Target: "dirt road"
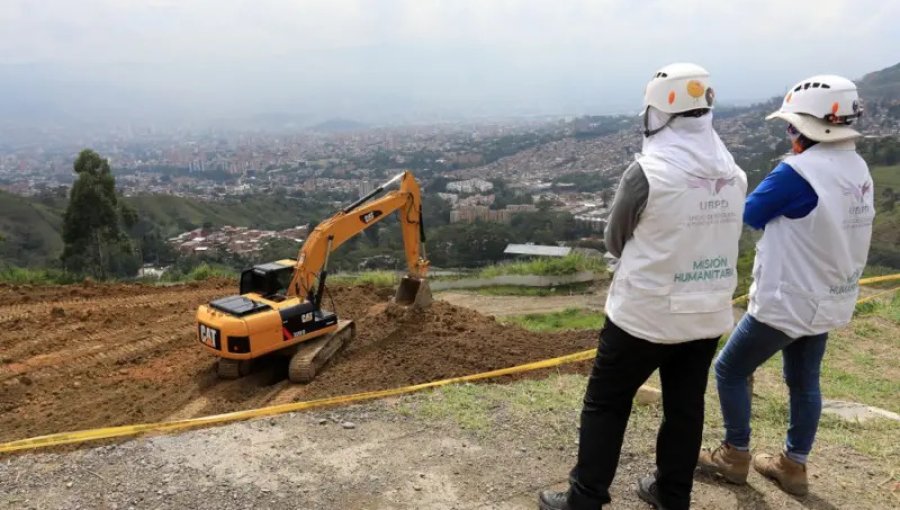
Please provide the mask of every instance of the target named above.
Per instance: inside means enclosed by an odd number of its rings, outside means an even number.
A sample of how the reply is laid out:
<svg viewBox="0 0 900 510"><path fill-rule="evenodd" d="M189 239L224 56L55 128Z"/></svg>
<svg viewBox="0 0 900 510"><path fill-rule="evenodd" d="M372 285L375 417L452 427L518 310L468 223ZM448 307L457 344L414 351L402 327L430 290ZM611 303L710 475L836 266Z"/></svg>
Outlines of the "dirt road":
<svg viewBox="0 0 900 510"><path fill-rule="evenodd" d="M134 284L94 284L52 287L0 286L0 442L54 432L198 416L305 399L393 387L509 366L593 347L595 335L585 332L542 335L506 326L473 311L439 301L423 313L408 312L386 305L392 291L373 287L335 287L332 292L338 315L356 320L358 337L312 384L301 386L287 383L285 358L262 360L252 375L236 381L219 381L215 374L214 359L196 345L194 315L197 305L234 292L233 282L221 280L165 287Z"/></svg>
<svg viewBox="0 0 900 510"><path fill-rule="evenodd" d="M544 313L574 308L579 309L602 310L605 299L605 292L599 293L564 295L534 297L528 296L499 296L483 295L472 292L460 292L449 291L436 294L438 298L451 304L476 310L483 315L500 317L504 316L537 313Z"/></svg>

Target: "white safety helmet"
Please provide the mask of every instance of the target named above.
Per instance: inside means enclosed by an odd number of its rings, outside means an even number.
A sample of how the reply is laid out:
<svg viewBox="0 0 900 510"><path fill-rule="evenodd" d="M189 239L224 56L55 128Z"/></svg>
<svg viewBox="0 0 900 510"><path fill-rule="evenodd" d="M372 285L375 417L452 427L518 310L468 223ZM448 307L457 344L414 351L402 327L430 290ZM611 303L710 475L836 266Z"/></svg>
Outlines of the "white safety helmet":
<svg viewBox="0 0 900 510"><path fill-rule="evenodd" d="M644 99L644 113L651 106L665 113L673 114L700 109L708 109L713 107L715 94L710 85L709 72L698 65L689 63L674 63L659 69L654 75L646 87Z"/></svg>
<svg viewBox="0 0 900 510"><path fill-rule="evenodd" d="M856 86L851 80L835 75L817 75L804 80L797 84L788 91L779 110L766 117L767 120L778 118L790 123L802 134L811 140L819 142L831 142L847 140L861 136L859 132L849 126L862 115L862 110Z"/></svg>

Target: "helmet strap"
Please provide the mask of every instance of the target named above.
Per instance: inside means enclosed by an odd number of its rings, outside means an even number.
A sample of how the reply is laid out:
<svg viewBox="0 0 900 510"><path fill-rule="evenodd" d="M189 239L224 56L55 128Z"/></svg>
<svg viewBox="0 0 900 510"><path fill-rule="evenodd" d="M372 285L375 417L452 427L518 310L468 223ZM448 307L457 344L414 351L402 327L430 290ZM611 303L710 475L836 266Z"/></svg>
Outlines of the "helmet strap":
<svg viewBox="0 0 900 510"><path fill-rule="evenodd" d="M645 110L643 117L643 124L644 126L643 135L648 138L656 134L661 131L669 125L672 121L676 115L670 114L669 113L668 118L664 124L652 130L649 127L649 110L650 106L648 105Z"/></svg>

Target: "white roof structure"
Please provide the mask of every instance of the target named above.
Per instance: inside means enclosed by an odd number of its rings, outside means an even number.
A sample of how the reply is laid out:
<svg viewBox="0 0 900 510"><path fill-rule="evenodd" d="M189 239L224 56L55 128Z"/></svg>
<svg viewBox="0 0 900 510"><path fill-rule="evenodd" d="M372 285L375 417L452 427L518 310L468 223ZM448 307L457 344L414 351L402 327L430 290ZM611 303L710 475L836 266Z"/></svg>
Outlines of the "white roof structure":
<svg viewBox="0 0 900 510"><path fill-rule="evenodd" d="M537 256L554 257L565 257L571 252L572 248L555 246L527 244L509 244L504 251L505 254L516 255Z"/></svg>

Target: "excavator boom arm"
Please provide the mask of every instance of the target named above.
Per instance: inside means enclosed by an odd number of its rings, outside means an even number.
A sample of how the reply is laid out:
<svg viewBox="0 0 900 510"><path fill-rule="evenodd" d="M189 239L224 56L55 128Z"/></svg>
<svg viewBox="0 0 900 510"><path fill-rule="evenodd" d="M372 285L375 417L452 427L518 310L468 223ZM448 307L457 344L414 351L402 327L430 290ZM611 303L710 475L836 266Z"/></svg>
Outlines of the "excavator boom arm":
<svg viewBox="0 0 900 510"><path fill-rule="evenodd" d="M421 191L412 174L407 171L396 176L369 195L346 208L318 225L301 248L291 283L288 289L288 296L300 296L312 298L315 291L313 286L324 266L329 254L351 238L397 211L399 215L409 275L424 279L429 265L424 252L424 229L422 223L422 214ZM398 190L391 191L379 198L368 200L389 185L399 180L401 185Z"/></svg>

